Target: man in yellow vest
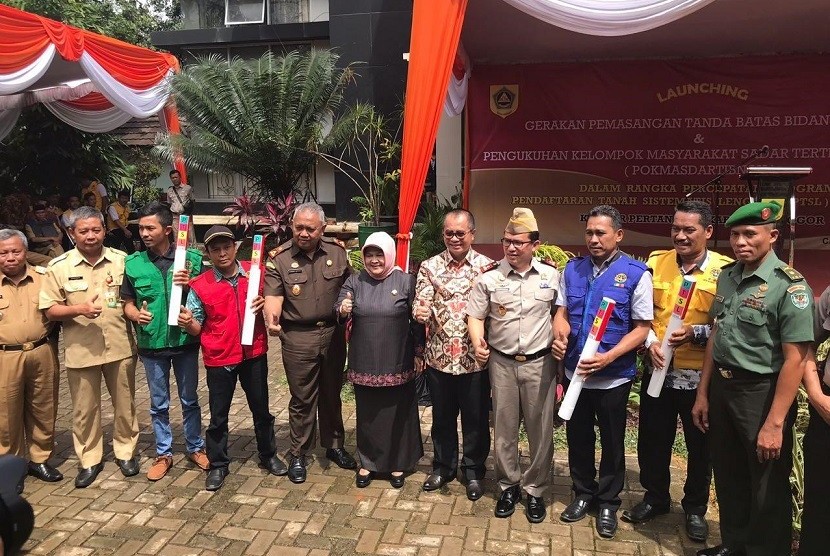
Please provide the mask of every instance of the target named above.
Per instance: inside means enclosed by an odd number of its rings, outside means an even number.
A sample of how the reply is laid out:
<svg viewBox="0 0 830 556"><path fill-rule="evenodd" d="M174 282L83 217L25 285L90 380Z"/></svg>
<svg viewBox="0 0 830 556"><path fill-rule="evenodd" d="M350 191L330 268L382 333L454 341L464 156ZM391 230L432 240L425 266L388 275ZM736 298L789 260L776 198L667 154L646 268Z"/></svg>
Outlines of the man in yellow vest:
<svg viewBox="0 0 830 556"><path fill-rule="evenodd" d="M670 511L670 460L679 416L682 422L688 455L687 470L682 506L686 515L685 528L690 539L701 542L708 537L708 525L704 517L707 509L712 471L710 457L704 434L694 426L691 415L704 358L706 344L710 330L708 312L715 298L717 279L721 268L733 260L707 249L707 241L713 233L713 217L711 208L707 203L695 200L685 200L676 206L671 232L674 249L656 251L650 254L647 265L653 271L654 303L654 317L651 330L645 344L651 356L647 372L643 378L640 411L638 454L641 484L646 492L642 501L623 513L623 519L633 523L642 523ZM676 348L659 397L655 398L645 393L652 377L651 371L664 365L666 354L662 353L661 346L684 276L693 276L697 282L681 329L672 334L669 343Z"/></svg>
<svg viewBox="0 0 830 556"><path fill-rule="evenodd" d="M104 214L106 214L106 209L109 203L108 193L104 185L93 178L85 178L81 180L82 189L81 194L82 200L87 194L91 193L95 195L95 207Z"/></svg>
<svg viewBox="0 0 830 556"><path fill-rule="evenodd" d="M109 205L107 209L107 246L125 251L128 254L132 254L135 250L132 233L128 227L129 217L131 210L129 205L130 193L128 190L121 190L118 194L117 201Z"/></svg>

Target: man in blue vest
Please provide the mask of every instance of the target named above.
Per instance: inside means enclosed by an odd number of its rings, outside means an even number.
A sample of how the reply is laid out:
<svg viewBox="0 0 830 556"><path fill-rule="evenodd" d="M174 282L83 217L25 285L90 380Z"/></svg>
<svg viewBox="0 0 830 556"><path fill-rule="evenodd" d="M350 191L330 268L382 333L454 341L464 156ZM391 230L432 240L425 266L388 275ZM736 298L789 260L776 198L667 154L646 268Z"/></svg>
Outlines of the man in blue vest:
<svg viewBox="0 0 830 556"><path fill-rule="evenodd" d="M570 260L562 274L554 326L553 354L563 361L568 380L572 380L575 371L585 376L585 382L572 416L567 425L568 455L575 499L560 515L563 522L581 521L593 505L599 509L596 525L597 532L604 538L613 538L617 528L617 511L621 503L619 495L623 487L625 470L624 445L627 400L636 370L636 351L647 338L653 316L653 285L651 275L646 265L619 251L619 244L623 238L622 219L618 210L610 206L602 205L593 208L588 215L585 237L589 255ZM596 355L578 362L603 296L617 302ZM599 426L602 452L598 480L595 464L595 421Z"/></svg>

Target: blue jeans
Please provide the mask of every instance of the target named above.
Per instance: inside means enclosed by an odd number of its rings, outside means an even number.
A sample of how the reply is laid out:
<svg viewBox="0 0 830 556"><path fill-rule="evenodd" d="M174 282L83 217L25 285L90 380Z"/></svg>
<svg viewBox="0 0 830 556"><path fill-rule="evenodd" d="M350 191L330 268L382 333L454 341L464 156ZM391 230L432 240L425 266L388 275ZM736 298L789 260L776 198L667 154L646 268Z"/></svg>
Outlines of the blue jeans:
<svg viewBox="0 0 830 556"><path fill-rule="evenodd" d="M151 403L150 414L156 440L157 455L172 455L172 432L169 421L170 389L169 383L171 364L174 370L179 396L182 405L184 434L188 453L198 452L204 448L204 441L201 435L201 411L197 395L198 372L198 349L189 349L171 357L156 357L140 355L141 360L145 368Z"/></svg>

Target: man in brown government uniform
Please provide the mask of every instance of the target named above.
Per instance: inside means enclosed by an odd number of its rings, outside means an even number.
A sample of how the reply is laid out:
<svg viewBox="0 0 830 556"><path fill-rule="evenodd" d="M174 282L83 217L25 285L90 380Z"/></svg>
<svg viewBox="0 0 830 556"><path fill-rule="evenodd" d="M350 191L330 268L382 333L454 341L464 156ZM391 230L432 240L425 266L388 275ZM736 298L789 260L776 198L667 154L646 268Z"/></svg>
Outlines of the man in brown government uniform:
<svg viewBox="0 0 830 556"><path fill-rule="evenodd" d="M116 461L124 477L136 475L140 469L133 455L139 435L134 398L135 386L136 349L131 327L124 314L119 297L124 274L125 253L103 246L106 229L102 213L93 207L82 207L74 212L69 222L69 230L76 244L75 248L51 261L40 294L39 306L50 320L63 322L67 376L73 408L73 440L81 468L75 480L76 488L85 488L91 484L103 468L103 438L101 424L101 380L103 376L114 407L113 445Z"/></svg>
<svg viewBox="0 0 830 556"><path fill-rule="evenodd" d="M343 329L336 325L334 308L339 292L349 273L346 250L334 240L323 236L325 228L325 213L318 204L310 202L297 206L292 221L293 239L270 252L266 265L265 294L265 316L269 334L281 336L282 357L290 392L289 417L291 445L288 456L288 478L296 484L306 480L305 456L315 445L315 429L318 413L321 445L326 448L326 457L343 469L355 469L355 459L344 449L344 430L340 400L345 360L345 341Z"/></svg>
<svg viewBox="0 0 830 556"><path fill-rule="evenodd" d="M47 462L54 448L54 429L57 409L59 372L56 354L56 337L52 334L53 326L38 308L38 297L45 268L28 266L26 260L28 244L25 235L18 230L2 229L0 235L0 371L0 454L13 454L25 458L28 444L28 474L48 482L60 481L64 476Z"/></svg>

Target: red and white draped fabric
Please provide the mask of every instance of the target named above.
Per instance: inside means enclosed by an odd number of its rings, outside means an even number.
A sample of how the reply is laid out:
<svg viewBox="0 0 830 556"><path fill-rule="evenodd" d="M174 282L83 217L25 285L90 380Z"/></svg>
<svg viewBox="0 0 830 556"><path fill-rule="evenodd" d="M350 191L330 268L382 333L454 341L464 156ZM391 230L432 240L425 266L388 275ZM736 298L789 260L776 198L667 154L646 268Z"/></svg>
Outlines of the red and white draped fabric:
<svg viewBox="0 0 830 556"><path fill-rule="evenodd" d="M67 123L85 131L104 132L113 130L133 117L143 119L159 113L169 101L169 79L179 68L177 59L169 54L154 51L70 26L0 4L0 140L12 129L22 108L41 102L56 116Z"/></svg>
<svg viewBox="0 0 830 556"><path fill-rule="evenodd" d="M504 0L505 2L534 17L548 23L571 31L598 36L621 36L650 30L681 18L711 3L714 0L518 0Z"/></svg>
<svg viewBox="0 0 830 556"><path fill-rule="evenodd" d="M508 0L503 1L536 18L561 28L580 33L601 36L621 36L646 31L672 22L708 5L712 0ZM468 81L471 69L470 61L460 41L458 50L450 79L444 104L445 113L449 116L458 116L462 111L466 101Z"/></svg>
<svg viewBox="0 0 830 556"><path fill-rule="evenodd" d="M468 88L468 84L471 73L471 63L463 45L460 41L458 47L450 78L447 93L444 104L444 110L446 114L451 117L457 116L461 114L466 102Z"/></svg>

